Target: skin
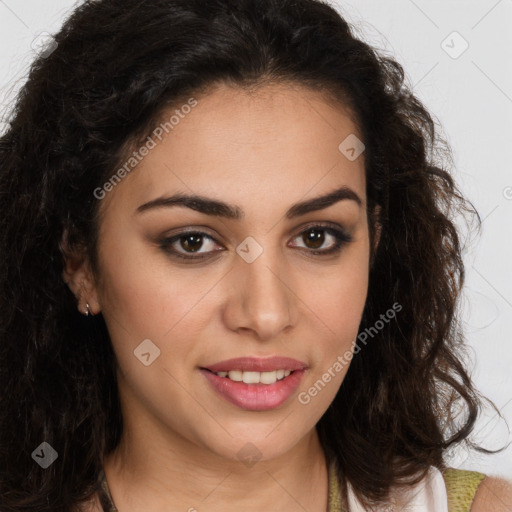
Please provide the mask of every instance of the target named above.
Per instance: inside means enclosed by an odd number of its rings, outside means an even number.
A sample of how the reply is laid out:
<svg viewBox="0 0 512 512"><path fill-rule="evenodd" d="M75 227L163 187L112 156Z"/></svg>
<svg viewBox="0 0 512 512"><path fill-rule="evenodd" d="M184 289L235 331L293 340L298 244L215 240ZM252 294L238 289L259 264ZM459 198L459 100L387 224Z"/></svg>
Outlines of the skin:
<svg viewBox="0 0 512 512"><path fill-rule="evenodd" d="M486 477L480 484L471 507L471 512L510 512L512 509L512 482L498 477Z"/></svg>
<svg viewBox="0 0 512 512"><path fill-rule="evenodd" d="M337 147L351 133L362 138L346 109L303 87L279 84L249 93L220 84L198 100L198 104L102 202L99 243L99 276L94 276L86 259L69 259L64 277L79 299L82 312L88 302L92 314L103 313L119 364L118 378L125 428L120 446L103 464L115 504L121 512L184 510L232 511L291 510L325 511L327 507L327 466L315 426L335 396L347 370L348 363L307 406L297 401L298 392L307 391L344 352L353 348L367 295L369 264L369 245L363 155L350 162ZM269 411L245 411L223 399L198 370L202 367L237 356L267 357L275 355L289 356L308 364L299 389L281 406ZM242 221L212 216L181 206L156 208L136 214L137 207L149 201L179 192L200 195L236 205L245 212ZM199 251L211 256L192 264L171 255L158 241L191 227L210 234L216 241L206 238ZM283 214L295 203L324 195L343 186L351 188L362 202L347 199L288 221ZM313 245L305 235L318 222L346 230L353 239L332 255L312 255L311 251L336 247L336 238L322 230L323 241ZM133 352L143 339L150 339L162 351L150 366L144 366ZM254 262L248 264L235 250L250 235L264 250ZM262 458L249 468L236 454L249 442ZM194 255L179 240L171 246L182 254Z"/></svg>
<svg viewBox="0 0 512 512"><path fill-rule="evenodd" d="M315 92L296 85L273 84L251 93L223 85L214 86L162 141L102 200L99 245L99 275L94 275L84 254L70 255L63 276L85 310L88 302L92 314L103 313L118 361L118 379L124 422L124 433L119 447L103 461L112 496L120 512L181 510L218 512L275 510L323 512L327 509L327 465L314 427L336 395L348 368L348 363L307 406L298 401L298 394L309 389L347 350L352 352L368 291L369 247L363 154L351 162L337 148L350 133L362 138L348 110ZM307 363L308 368L297 391L283 405L269 411L245 411L228 402L213 390L198 368L232 357L286 355ZM182 206L156 208L137 214L137 207L154 199L178 193L195 194L236 205L245 213L242 221L207 215ZM353 239L331 256L312 255L305 233L315 223L328 223L346 230ZM327 194L342 186L350 187L362 201L344 200L289 221L284 214L293 204ZM194 255L178 241L165 248L158 241L192 227L215 238L204 238L198 251L211 254L203 260L184 260L171 256L170 247L182 254ZM510 486L487 477L479 488L471 511L494 510L511 495ZM254 262L248 264L235 250L250 235L264 250ZM147 367L133 353L144 339L151 339L161 354ZM249 468L236 455L248 442L261 458ZM335 246L335 239L324 231L323 250ZM85 510L101 511L96 495Z"/></svg>

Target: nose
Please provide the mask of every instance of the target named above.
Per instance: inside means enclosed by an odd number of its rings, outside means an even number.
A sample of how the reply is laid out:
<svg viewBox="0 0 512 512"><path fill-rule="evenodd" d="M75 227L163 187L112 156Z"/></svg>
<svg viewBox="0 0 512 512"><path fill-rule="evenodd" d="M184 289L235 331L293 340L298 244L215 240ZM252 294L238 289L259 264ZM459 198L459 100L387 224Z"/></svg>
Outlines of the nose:
<svg viewBox="0 0 512 512"><path fill-rule="evenodd" d="M241 333L245 331L250 331L254 337L262 341L273 339L279 336L282 332L290 330L296 323L298 317L297 304L298 299L285 261L276 254L266 249L255 261L249 263L240 258L235 263L236 268L230 272L229 295L223 314L225 323L229 329Z"/></svg>

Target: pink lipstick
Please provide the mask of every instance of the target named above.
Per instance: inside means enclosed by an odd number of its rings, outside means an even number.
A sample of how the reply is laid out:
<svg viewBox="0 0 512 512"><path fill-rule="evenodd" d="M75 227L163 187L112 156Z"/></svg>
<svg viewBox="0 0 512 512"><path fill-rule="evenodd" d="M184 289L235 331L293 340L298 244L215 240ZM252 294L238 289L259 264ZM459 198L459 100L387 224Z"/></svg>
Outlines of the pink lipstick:
<svg viewBox="0 0 512 512"><path fill-rule="evenodd" d="M297 388L307 368L306 363L287 357L272 357L268 358L242 357L219 362L199 369L212 386L213 389L229 402L245 410L260 411L273 409L283 404L293 393Z"/></svg>

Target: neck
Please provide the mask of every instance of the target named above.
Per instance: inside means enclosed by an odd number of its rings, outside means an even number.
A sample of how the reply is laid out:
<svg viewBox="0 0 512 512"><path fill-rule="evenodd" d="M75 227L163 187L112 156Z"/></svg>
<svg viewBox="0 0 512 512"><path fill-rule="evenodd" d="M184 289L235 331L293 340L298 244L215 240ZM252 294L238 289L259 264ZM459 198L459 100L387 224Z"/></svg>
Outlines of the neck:
<svg viewBox="0 0 512 512"><path fill-rule="evenodd" d="M163 448L164 444L150 442L146 435L146 441L126 430L119 445L104 461L104 470L113 500L119 512L132 512L136 510L149 510L156 512L174 510L194 512L206 509L210 512L233 512L242 509L248 512L266 510L307 510L313 512L323 512L327 511L328 489L328 474L325 456L315 428L289 452L273 460L261 460L251 465L242 463L239 459L229 460L219 457L185 440L170 447Z"/></svg>

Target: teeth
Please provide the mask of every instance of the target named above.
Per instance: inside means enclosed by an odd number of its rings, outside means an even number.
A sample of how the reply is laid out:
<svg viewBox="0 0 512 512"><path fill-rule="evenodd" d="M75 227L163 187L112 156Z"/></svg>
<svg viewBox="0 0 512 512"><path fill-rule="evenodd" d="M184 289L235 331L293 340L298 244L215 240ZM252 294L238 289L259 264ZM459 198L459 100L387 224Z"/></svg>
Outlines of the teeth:
<svg viewBox="0 0 512 512"><path fill-rule="evenodd" d="M234 381L236 381L238 382L243 380L243 372L234 370L236 371L229 371L228 374L229 378Z"/></svg>
<svg viewBox="0 0 512 512"><path fill-rule="evenodd" d="M291 370L285 370L282 369L274 371L264 372L246 371L232 370L228 372L224 371L216 372L216 375L238 382L243 382L249 384L255 384L259 383L266 384L274 384L276 381L281 380L291 374Z"/></svg>
<svg viewBox="0 0 512 512"><path fill-rule="evenodd" d="M262 372L260 375L259 381L264 384L271 384L275 383L278 379L277 378L277 371L272 371L268 372Z"/></svg>
<svg viewBox="0 0 512 512"><path fill-rule="evenodd" d="M251 384L256 384L260 382L260 372L244 371L242 374L242 380L244 383Z"/></svg>

